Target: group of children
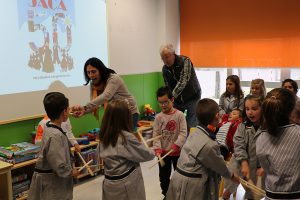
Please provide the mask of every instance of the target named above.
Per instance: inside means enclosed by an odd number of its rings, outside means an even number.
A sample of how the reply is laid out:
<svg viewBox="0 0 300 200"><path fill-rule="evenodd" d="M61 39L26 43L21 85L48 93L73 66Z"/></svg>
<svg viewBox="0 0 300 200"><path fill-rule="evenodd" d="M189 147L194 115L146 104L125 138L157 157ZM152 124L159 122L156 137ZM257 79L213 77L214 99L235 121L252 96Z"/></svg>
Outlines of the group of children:
<svg viewBox="0 0 300 200"><path fill-rule="evenodd" d="M296 98L294 94L285 89L274 89L266 95L266 90L262 79L253 80L251 84L251 94L244 98L238 76L232 75L226 79L226 92L221 96L219 105L212 99L200 99L195 107L198 121L198 125L192 133L188 135L186 121L183 113L172 106L174 99L170 90L166 87L159 88L156 94L161 111L155 118L152 137L161 136L160 139L154 140L152 150L144 145L132 134L133 130L131 113L127 102L123 100L114 100L108 103L101 123L99 152L101 157L104 161L105 173L102 189L102 199L127 199L134 200L146 199L145 190L141 169L139 163L152 160L155 156L159 157L169 154L164 158L165 166L159 165L159 176L162 192L166 199L174 200L195 199L218 199L218 186L221 176L226 178L223 198L228 200L231 193L235 192L240 177L256 182L257 176L266 176L265 186L267 198L283 198L285 194L290 199L299 197L300 176L299 172L300 162L298 154L300 151L298 143L300 142L299 126L291 125L291 117L296 104ZM71 178L79 173L72 168L70 151L65 131L61 128L63 123L68 120L68 100L62 93L50 93L45 96L44 103L45 109L50 121L46 123L42 139L42 150L37 162L29 193L29 199L72 199L73 184ZM246 199L254 199L252 192L246 190ZM172 166L175 171L171 177ZM228 167L225 161L230 159Z"/></svg>

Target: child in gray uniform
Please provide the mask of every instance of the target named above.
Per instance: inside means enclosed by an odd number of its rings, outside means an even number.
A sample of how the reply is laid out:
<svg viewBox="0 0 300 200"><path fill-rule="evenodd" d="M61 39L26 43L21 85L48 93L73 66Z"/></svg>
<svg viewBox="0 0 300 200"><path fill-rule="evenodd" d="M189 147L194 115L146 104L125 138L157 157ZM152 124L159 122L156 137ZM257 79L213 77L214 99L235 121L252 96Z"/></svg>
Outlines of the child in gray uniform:
<svg viewBox="0 0 300 200"><path fill-rule="evenodd" d="M103 180L102 195L102 200L111 200L115 199L130 200L145 200L146 198L143 178L139 162L151 161L154 157L154 152L143 144L139 142L137 138L131 133L133 129L131 113L129 108L128 101L122 100L112 100L107 106L102 121L100 133L100 140L101 142L98 148L100 156L104 161L105 180Z"/></svg>
<svg viewBox="0 0 300 200"><path fill-rule="evenodd" d="M218 144L215 140L216 138L215 132L219 119L219 109L218 105L214 100L205 98L199 101L197 105L196 112L199 124L194 132L188 136L187 140L183 146L180 156L178 160L177 167L172 177L167 194L167 199L172 200L190 200L194 199L207 200L218 200L218 184L220 179L220 175L231 179L238 182L238 178L231 172L227 168Z"/></svg>
<svg viewBox="0 0 300 200"><path fill-rule="evenodd" d="M292 111L294 109L295 101L294 95L286 89L276 88L269 92L262 106L262 112L264 119L263 126L266 131L263 131L256 141L256 153L262 167L264 168L266 175L265 187L266 191L266 199L300 199L300 155L299 157L300 149L300 126L290 123L289 118Z"/></svg>
<svg viewBox="0 0 300 200"><path fill-rule="evenodd" d="M42 139L41 151L38 158L29 191L29 200L69 200L73 199L73 180L72 176L78 176L78 171L72 168L71 156L68 138L60 125L64 122L67 121L69 113L69 107L68 99L63 94L56 92L51 92L46 95L44 99L44 106L47 114L50 119L46 124Z"/></svg>

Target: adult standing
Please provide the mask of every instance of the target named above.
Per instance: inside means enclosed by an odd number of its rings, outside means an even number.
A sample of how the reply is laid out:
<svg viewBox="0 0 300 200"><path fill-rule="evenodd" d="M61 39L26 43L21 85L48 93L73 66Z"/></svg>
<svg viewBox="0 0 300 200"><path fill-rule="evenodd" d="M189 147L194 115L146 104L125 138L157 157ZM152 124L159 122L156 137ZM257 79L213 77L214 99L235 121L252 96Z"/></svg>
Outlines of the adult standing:
<svg viewBox="0 0 300 200"><path fill-rule="evenodd" d="M174 107L183 112L187 111L187 115L186 117L188 128L197 126L196 109L196 104L199 99L201 99L201 88L191 61L188 57L181 55L177 55L172 44L167 44L160 47L160 56L164 63L162 70L164 81L166 85L170 88L174 97Z"/></svg>
<svg viewBox="0 0 300 200"><path fill-rule="evenodd" d="M90 95L91 101L84 106L77 105L72 107L73 116L80 117L87 113L93 112L96 117L98 116L98 107L104 104L104 108L106 103L112 100L120 99L123 100L126 99L128 102L129 107L132 114L133 120L133 129L136 130L137 126L138 116L139 112L137 107L137 103L134 97L129 92L127 87L124 82L119 75L117 75L115 71L106 67L100 59L93 57L87 60L84 66L84 77L86 82L85 85L90 84Z"/></svg>

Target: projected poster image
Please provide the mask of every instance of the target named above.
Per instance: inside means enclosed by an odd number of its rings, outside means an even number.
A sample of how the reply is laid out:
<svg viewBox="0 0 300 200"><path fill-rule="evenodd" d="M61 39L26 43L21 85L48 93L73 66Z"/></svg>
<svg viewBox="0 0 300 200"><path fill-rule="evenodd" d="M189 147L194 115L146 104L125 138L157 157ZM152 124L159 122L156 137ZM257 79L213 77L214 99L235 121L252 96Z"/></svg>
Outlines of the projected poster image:
<svg viewBox="0 0 300 200"><path fill-rule="evenodd" d="M0 53L0 84L8 87L1 87L0 91L0 95L46 90L54 82L58 80L68 87L73 87L82 86L84 82L83 71L83 67L86 60L91 57L98 57L106 64L108 64L106 16L106 3L102 0L79 1L71 0L13 0L9 1L0 1L0 27L3 27L0 34ZM8 73L8 69L14 72L14 77L16 81L12 81L7 86Z"/></svg>
<svg viewBox="0 0 300 200"><path fill-rule="evenodd" d="M19 9L20 9L19 13L23 13L27 11L27 17L23 15L21 17L22 22L27 20L28 26L28 31L31 32L41 31L43 34L43 41L29 41L29 46L32 51L29 57L28 66L33 68L37 70L41 70L44 72L50 73L54 72L54 68L58 68L61 72L70 70L74 67L73 63L73 59L69 52L72 45L72 22L74 22L74 7L70 4L67 9L65 3L61 0L59 4L53 6L52 1L46 1L50 4L48 4L44 1L40 1L38 6L38 1L32 1L32 6L20 6ZM52 34L49 33L49 28L52 29ZM63 38L59 42L58 37ZM36 44L42 44L40 47ZM50 43L52 47L50 50ZM61 45L66 44L65 47ZM65 37L67 39L63 39Z"/></svg>

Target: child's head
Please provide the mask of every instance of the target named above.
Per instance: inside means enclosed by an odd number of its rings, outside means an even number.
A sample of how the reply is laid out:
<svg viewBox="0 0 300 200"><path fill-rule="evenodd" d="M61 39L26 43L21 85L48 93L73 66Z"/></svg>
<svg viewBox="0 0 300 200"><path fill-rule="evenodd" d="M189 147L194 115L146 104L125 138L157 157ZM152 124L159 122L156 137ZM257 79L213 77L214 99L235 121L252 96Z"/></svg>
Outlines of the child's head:
<svg viewBox="0 0 300 200"><path fill-rule="evenodd" d="M199 123L205 126L209 125L209 124L214 126L216 127L218 123L219 115L219 109L218 105L214 100L206 98L205 98L198 101L196 111L196 115Z"/></svg>
<svg viewBox="0 0 300 200"><path fill-rule="evenodd" d="M133 129L132 116L131 112L129 108L129 104L127 100L112 100L112 101L108 103L102 119L100 134L100 139L105 147L111 145L114 147L116 144L120 134L122 137L124 142L126 142L125 137L122 131L126 131L131 132Z"/></svg>
<svg viewBox="0 0 300 200"><path fill-rule="evenodd" d="M262 102L263 100L261 96L252 95L248 95L245 99L244 104L243 116L246 121L251 122L257 125L260 125L262 117L261 118L262 110Z"/></svg>
<svg viewBox="0 0 300 200"><path fill-rule="evenodd" d="M226 89L225 96L228 96L233 95L238 98L243 98L243 94L240 84L240 80L238 76L236 75L231 75L227 77L226 82Z"/></svg>
<svg viewBox="0 0 300 200"><path fill-rule="evenodd" d="M294 94L290 91L286 89L282 88L277 88L272 90L267 94L267 95L263 103L262 108L263 115L264 121L263 128L267 129L268 133L274 136L278 135L278 127L283 126L289 124L289 120L291 113L295 106L295 99Z"/></svg>
<svg viewBox="0 0 300 200"><path fill-rule="evenodd" d="M298 86L297 82L291 79L285 79L282 83L282 88L288 89L289 90L295 94L297 94L298 90Z"/></svg>
<svg viewBox="0 0 300 200"><path fill-rule="evenodd" d="M64 94L57 92L51 92L46 94L43 101L44 107L48 117L51 119L49 120L53 120L62 119L60 120L65 121L68 119L69 105L69 101L64 95Z"/></svg>
<svg viewBox="0 0 300 200"><path fill-rule="evenodd" d="M172 110L173 106L174 98L170 89L166 86L158 89L156 93L157 97L157 100L161 109L163 113L168 113Z"/></svg>
<svg viewBox="0 0 300 200"><path fill-rule="evenodd" d="M242 118L242 113L240 109L236 108L234 108L230 113L228 119L230 121L236 121Z"/></svg>
<svg viewBox="0 0 300 200"><path fill-rule="evenodd" d="M254 95L261 96L264 98L266 95L266 90L265 86L264 81L263 79L255 79L251 81L251 83L250 94Z"/></svg>
<svg viewBox="0 0 300 200"><path fill-rule="evenodd" d="M297 101L295 107L292 112L291 115L290 119L291 123L293 123L299 125L300 125L300 101Z"/></svg>

